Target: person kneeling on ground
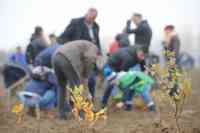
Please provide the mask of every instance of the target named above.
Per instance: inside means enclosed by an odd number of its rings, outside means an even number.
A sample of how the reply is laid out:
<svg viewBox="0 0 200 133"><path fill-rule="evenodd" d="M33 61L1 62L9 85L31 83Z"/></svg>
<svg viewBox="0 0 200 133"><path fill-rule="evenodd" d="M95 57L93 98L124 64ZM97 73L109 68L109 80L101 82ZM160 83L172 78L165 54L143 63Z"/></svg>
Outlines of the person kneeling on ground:
<svg viewBox="0 0 200 133"><path fill-rule="evenodd" d="M42 109L47 110L49 110L55 107L56 103L56 91L58 87L57 80L55 76L51 71L51 70L46 67L39 66L35 68L34 68L32 72L31 79L26 85L25 87L25 91L19 92L17 95L19 99L25 106L29 107L29 112L31 115L35 115L33 113L33 109L38 106ZM50 112L47 113L50 114Z"/></svg>
<svg viewBox="0 0 200 133"><path fill-rule="evenodd" d="M156 110L155 105L150 95L151 87L154 83L154 80L150 77L144 73L139 71L131 71L131 70L127 72L121 72L119 73L115 76L114 72L112 72L108 78L110 79L110 82L112 82L112 87L113 87L111 91L114 100L119 101L121 101L116 105L120 107L120 108L124 106L125 106L125 110L129 111L132 110L132 101L133 97L137 95L141 96L143 100L149 111L151 111L155 112Z"/></svg>

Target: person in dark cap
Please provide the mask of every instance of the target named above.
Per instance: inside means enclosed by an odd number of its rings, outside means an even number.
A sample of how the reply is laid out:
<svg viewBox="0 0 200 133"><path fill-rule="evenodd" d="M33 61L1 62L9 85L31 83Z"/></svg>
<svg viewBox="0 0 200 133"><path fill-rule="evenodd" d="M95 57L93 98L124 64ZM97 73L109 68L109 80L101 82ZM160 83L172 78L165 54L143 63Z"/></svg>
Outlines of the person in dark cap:
<svg viewBox="0 0 200 133"><path fill-rule="evenodd" d="M109 56L113 54L119 50L121 48L127 47L130 46L130 42L128 36L128 34L124 33L120 33L116 35L115 38L115 39L111 44L107 55Z"/></svg>
<svg viewBox="0 0 200 133"><path fill-rule="evenodd" d="M118 51L110 56L107 61L107 65L112 68L115 72L126 71L127 71L131 68L132 68L136 65L140 65L141 70L145 71L145 60L144 62L145 58L144 52L143 50L140 46L134 45L135 46L131 46L124 48L119 49Z"/></svg>
<svg viewBox="0 0 200 133"><path fill-rule="evenodd" d="M116 40L117 41L118 41L120 48L126 47L130 46L130 42L128 36L128 34L124 33L120 33L118 34L117 34L115 38Z"/></svg>

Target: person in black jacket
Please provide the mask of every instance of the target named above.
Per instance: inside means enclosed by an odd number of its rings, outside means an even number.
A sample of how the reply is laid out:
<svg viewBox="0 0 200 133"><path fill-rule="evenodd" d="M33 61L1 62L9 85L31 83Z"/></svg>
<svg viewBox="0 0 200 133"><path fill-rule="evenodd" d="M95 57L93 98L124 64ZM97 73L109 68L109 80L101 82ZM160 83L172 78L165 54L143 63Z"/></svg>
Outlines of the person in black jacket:
<svg viewBox="0 0 200 133"><path fill-rule="evenodd" d="M62 44L63 44L70 41L81 40L86 40L91 42L96 45L99 51L99 55L100 54L102 53L100 44L99 35L99 26L95 21L98 13L96 9L94 8L90 8L84 17L76 18L71 20L70 24L66 27L65 31L63 32L59 38L59 43ZM90 90L95 90L96 82L96 74L92 74L89 79L88 84ZM94 91L92 91L93 93L93 98L94 96Z"/></svg>
<svg viewBox="0 0 200 133"><path fill-rule="evenodd" d="M95 20L97 16L97 10L94 8L90 8L87 13L84 17L72 19L70 23L66 28L64 32L63 32L59 38L60 43L63 44L70 41L79 40L86 40L90 41L95 44L99 49L101 53L101 50L99 38L99 26L95 21Z"/></svg>
<svg viewBox="0 0 200 133"><path fill-rule="evenodd" d="M115 39L119 44L120 49L121 48L130 46L130 43L128 34L124 33L120 33L116 35Z"/></svg>
<svg viewBox="0 0 200 133"><path fill-rule="evenodd" d="M37 55L42 51L48 47L48 42L45 38L44 35L43 28L39 26L36 26L35 28L35 32L33 33L31 37L30 42L27 47L26 50L26 59L29 65L30 64L34 64L34 61Z"/></svg>
<svg viewBox="0 0 200 133"><path fill-rule="evenodd" d="M151 41L152 37L152 32L151 28L146 20L143 20L142 15L138 13L135 13L132 18L132 19L127 21L127 26L126 24L125 32L131 34L129 33L134 33L135 35L135 44L140 45L142 46L145 53L146 54L148 54ZM131 29L131 21L133 21L136 26L136 28L135 29Z"/></svg>
<svg viewBox="0 0 200 133"><path fill-rule="evenodd" d="M121 48L115 53L111 55L108 59L107 64L110 68L116 72L125 71L127 71L137 65L140 65L140 70L144 71L145 69L145 58L143 50L140 46L134 45L135 46L130 46L125 48Z"/></svg>

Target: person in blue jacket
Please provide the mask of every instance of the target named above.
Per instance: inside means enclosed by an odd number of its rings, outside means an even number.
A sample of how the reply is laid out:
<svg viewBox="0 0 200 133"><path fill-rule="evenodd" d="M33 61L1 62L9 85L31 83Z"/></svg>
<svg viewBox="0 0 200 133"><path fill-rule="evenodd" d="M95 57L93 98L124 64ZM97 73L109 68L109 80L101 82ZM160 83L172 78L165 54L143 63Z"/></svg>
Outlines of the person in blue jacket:
<svg viewBox="0 0 200 133"><path fill-rule="evenodd" d="M34 63L35 66L45 66L49 68L52 68L51 60L52 56L54 53L60 46L57 42L56 39L57 39L55 35L53 34L51 34L50 37L51 42L51 46L50 47L45 49L36 56Z"/></svg>
<svg viewBox="0 0 200 133"><path fill-rule="evenodd" d="M30 110L35 107L38 106L42 109L46 109L49 110L55 107L56 103L56 92L59 86L58 85L56 77L51 71L49 68L41 66L37 66L39 67L34 68L31 76L31 80L25 85L25 91L19 92L17 95L19 99L25 106L29 107Z"/></svg>
<svg viewBox="0 0 200 133"><path fill-rule="evenodd" d="M16 52L12 54L9 58L9 62L12 63L17 64L23 67L25 67L27 65L26 58L25 54L22 52L22 48L19 46L17 46L16 51Z"/></svg>

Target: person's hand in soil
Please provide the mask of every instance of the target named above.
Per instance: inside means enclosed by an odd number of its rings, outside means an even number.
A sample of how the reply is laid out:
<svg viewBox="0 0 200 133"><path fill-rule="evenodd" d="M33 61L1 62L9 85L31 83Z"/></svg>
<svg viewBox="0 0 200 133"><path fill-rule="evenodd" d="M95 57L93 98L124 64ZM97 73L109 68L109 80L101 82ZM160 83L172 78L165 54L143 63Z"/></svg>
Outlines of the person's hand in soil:
<svg viewBox="0 0 200 133"><path fill-rule="evenodd" d="M30 107L28 110L27 114L32 117L36 117L35 107Z"/></svg>
<svg viewBox="0 0 200 133"><path fill-rule="evenodd" d="M122 102L118 102L116 105L117 110L118 109L121 109L124 105L124 103Z"/></svg>
<svg viewBox="0 0 200 133"><path fill-rule="evenodd" d="M46 109L41 110L45 113L43 114L46 114L46 117L49 119L54 119L56 116L54 112Z"/></svg>
<svg viewBox="0 0 200 133"><path fill-rule="evenodd" d="M54 119L55 117L55 113L51 111L48 111L47 113L47 117L50 119Z"/></svg>

